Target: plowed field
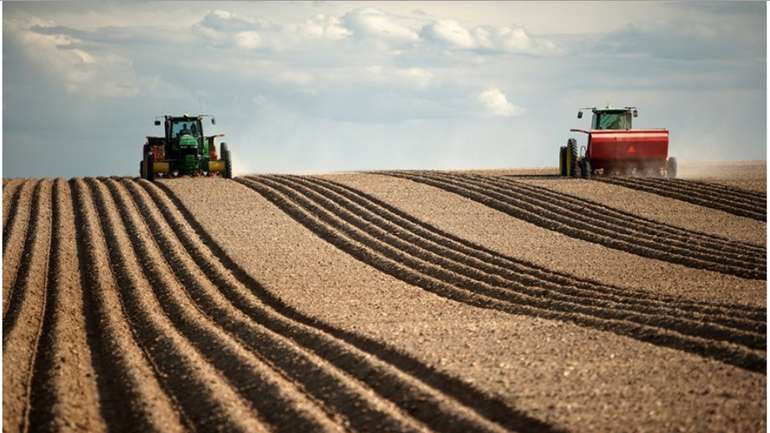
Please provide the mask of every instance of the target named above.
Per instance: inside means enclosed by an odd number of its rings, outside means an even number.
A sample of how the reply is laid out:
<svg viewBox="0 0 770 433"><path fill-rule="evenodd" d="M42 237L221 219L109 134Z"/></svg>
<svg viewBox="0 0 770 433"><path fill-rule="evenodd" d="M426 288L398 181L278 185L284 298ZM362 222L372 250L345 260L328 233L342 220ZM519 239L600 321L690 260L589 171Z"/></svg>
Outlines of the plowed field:
<svg viewBox="0 0 770 433"><path fill-rule="evenodd" d="M611 183L552 177L544 173L395 171L315 176L259 175L233 179L180 179L155 182L127 178L15 179L3 181L3 431L200 431L442 431L614 432L619 431L763 431L766 417L766 193L740 188L726 179L672 180L611 179Z"/></svg>

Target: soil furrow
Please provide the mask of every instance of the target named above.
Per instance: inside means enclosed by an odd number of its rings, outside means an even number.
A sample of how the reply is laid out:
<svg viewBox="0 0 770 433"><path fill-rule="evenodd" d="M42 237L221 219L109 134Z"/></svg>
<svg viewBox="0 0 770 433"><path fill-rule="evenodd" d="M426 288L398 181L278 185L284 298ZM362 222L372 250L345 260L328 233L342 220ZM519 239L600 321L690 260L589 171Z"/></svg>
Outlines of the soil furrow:
<svg viewBox="0 0 770 433"><path fill-rule="evenodd" d="M18 210L18 202L21 195L22 187L24 181L16 179L9 181L3 185L3 251L5 251L5 240L8 234L7 230L9 226L8 223L13 220L12 215L16 214Z"/></svg>
<svg viewBox="0 0 770 433"><path fill-rule="evenodd" d="M639 178L595 177L596 180L656 194L727 212L739 216L750 218L761 221L766 221L766 208L758 204L750 206L742 206L735 203L731 202L729 197L721 197L720 195L697 193L691 190L684 190L674 185L661 183L657 184L648 183Z"/></svg>
<svg viewBox="0 0 770 433"><path fill-rule="evenodd" d="M766 195L762 195L758 193L754 193L736 188L732 188L722 185L699 182L681 179L658 179L654 178L648 179L644 178L642 179L645 183L660 185L664 187L672 187L697 194L708 195L713 197L718 200L730 203L735 203L747 207L761 207L766 206Z"/></svg>
<svg viewBox="0 0 770 433"><path fill-rule="evenodd" d="M683 187L700 191L707 191L729 200L735 198L739 198L749 203L766 204L767 198L765 193L727 186L722 184L705 182L686 179L681 179L675 178L663 180L666 182Z"/></svg>
<svg viewBox="0 0 770 433"><path fill-rule="evenodd" d="M394 260L384 256L362 243L364 237L344 225L337 229L328 224L332 219L322 222L314 215L306 212L291 202L298 197L287 198L291 193L284 195L278 192L282 187L267 186L272 182L264 179L254 180L237 179L243 184L253 189L275 204L293 218L324 239L362 261L380 270L406 282L433 292L441 296L484 308L493 308L512 313L570 322L595 329L608 331L647 342L690 352L722 361L751 371L764 372L765 357L762 353L727 343L686 336L677 333L619 320L601 319L577 313L568 313L540 308L523 303L518 304L493 298L484 294L461 288L461 279L444 270L426 266L401 254ZM454 285L441 280L432 275L446 275L457 280ZM385 249L375 240L369 244L381 250ZM406 267L404 263L414 263L415 268ZM322 211L317 215L325 215Z"/></svg>
<svg viewBox="0 0 770 433"><path fill-rule="evenodd" d="M452 274L427 270L432 276L450 283L457 281L464 287L501 300L532 305L543 308L568 312L576 312L600 318L624 320L655 327L661 327L689 335L741 344L753 349L765 349L765 337L762 333L737 330L674 315L666 315L658 311L646 312L634 311L627 306L591 298L567 295L541 287L528 287L499 273L491 275L489 267L484 263L446 248L425 242L418 236L411 236L379 218L364 219L323 196L303 186L297 180L267 177L291 189L304 204L311 203L312 208L305 208L317 216L321 208L338 218L336 222L320 217L331 224L337 224L335 228L348 231L338 223L343 221L396 250L419 260L411 262L413 268L418 269L425 266L435 266ZM394 260L401 258L386 248L380 248L359 238L361 242Z"/></svg>
<svg viewBox="0 0 770 433"><path fill-rule="evenodd" d="M765 271L747 266L738 266L726 265L719 261L705 260L685 253L681 254L674 252L670 246L618 234L611 231L598 229L583 221L567 218L558 213L497 192L463 183L417 174L400 172L390 174L396 177L404 178L436 187L455 193L541 227L583 240L641 256L657 259L698 269L704 269L751 279L765 279Z"/></svg>
<svg viewBox="0 0 770 433"><path fill-rule="evenodd" d="M206 361L200 352L171 322L160 306L161 301L154 296L152 287L161 282L153 281L144 274L146 269L134 254L128 240L131 235L122 228L113 203L107 200L101 187L94 178L89 178L87 182L108 251L110 267L115 277L122 302L134 330L146 352L160 373L160 379L172 394L195 430L204 431L243 432L267 430L250 405L239 397L230 383Z"/></svg>
<svg viewBox="0 0 770 433"><path fill-rule="evenodd" d="M390 221L400 221L403 226L447 247L458 249L467 254L515 272L519 275L531 275L531 278L521 279L524 284L533 284L539 281L552 281L557 284L564 285L572 284L585 291L633 298L641 304L657 307L667 306L708 315L740 317L756 326L764 327L766 320L766 310L740 305L732 305L695 301L607 285L591 280L587 280L550 270L535 264L510 257L459 237L426 223L371 195L343 184L320 178L311 178L315 182L320 182L326 186L332 188L364 207Z"/></svg>
<svg viewBox="0 0 770 433"><path fill-rule="evenodd" d="M653 309L669 309L677 314L695 314L721 324L739 329L764 331L766 323L764 310L752 309L738 305L733 306L727 305L698 303L679 298L663 297L644 292L605 285L594 281L580 279L571 275L561 274L506 256L443 231L419 220L363 192L347 186L320 178L300 178L308 182L319 184L334 191L384 219L435 243L460 252L497 268L505 270L507 276L523 284L530 285L546 284L547 287L558 287L567 288L576 295L596 297Z"/></svg>
<svg viewBox="0 0 770 433"><path fill-rule="evenodd" d="M81 179L70 181L77 231L77 243L81 282L84 294L83 309L86 316L87 340L90 348L99 391L99 406L101 414L111 431L122 432L144 431L149 432L180 432L190 430L190 423L160 382L160 372L137 341L116 289L117 285L111 270L107 249L92 202Z"/></svg>
<svg viewBox="0 0 770 433"><path fill-rule="evenodd" d="M82 290L80 286L77 256L76 233L71 199L66 181L57 178L53 192L52 221L52 235L49 261L48 292L39 347L35 362L30 391L28 431L35 432L77 430L93 432L105 432L107 427L99 412L98 391L89 348L86 339Z"/></svg>
<svg viewBox="0 0 770 433"><path fill-rule="evenodd" d="M264 352L274 356L283 355L296 360L298 354L283 349L265 336L260 339L252 337L250 333L262 331L223 308L211 309L210 292L217 292L218 288L210 283L205 290L199 278L206 278L201 274L195 275L188 270L190 259L185 260L176 250L180 247L169 240L171 228L162 223L144 203L135 203L125 190L114 181L108 180L107 185L129 231L134 248L145 265L145 272L155 288L166 314L221 373L237 386L239 392L252 404L274 431L340 431L329 416L318 407L323 408L319 403L306 397L302 388L277 370L265 359ZM299 369L312 370L311 361L297 362ZM248 344L247 340L258 340L260 344ZM163 270L159 270L159 263L166 263ZM147 222L143 225L139 212Z"/></svg>
<svg viewBox="0 0 770 433"><path fill-rule="evenodd" d="M52 224L51 217L51 182L47 180L40 182L36 188L31 211L28 241L25 246L25 259L22 263L14 294L3 324L3 421L4 431L26 431L29 411L30 385L34 371L34 363L39 343L46 302L48 269Z"/></svg>
<svg viewBox="0 0 770 433"><path fill-rule="evenodd" d="M499 186L513 188L537 194L544 198L549 198L563 204L569 204L573 209L578 208L587 217L599 217L610 216L621 224L633 227L635 231L642 232L652 237L665 236L672 238L687 245L694 245L720 254L729 253L733 256L756 256L758 260L763 261L767 252L766 248L746 243L731 240L669 225L644 218L594 202L569 195L555 192L543 187L532 185L503 178L494 178L473 176L473 178L488 180Z"/></svg>
<svg viewBox="0 0 770 433"><path fill-rule="evenodd" d="M29 239L33 236L30 232L32 206L41 180L30 180L25 182L20 186L21 196L15 208L13 221L9 221L8 228L8 233L3 233L4 246L9 246L3 249L3 316L5 320L19 275L24 261L28 260L29 252L27 248Z"/></svg>
<svg viewBox="0 0 770 433"><path fill-rule="evenodd" d="M531 294L588 305L604 305L618 310L625 309L644 314L661 315L677 320L681 318L701 322L710 322L750 332L764 343L765 323L742 320L722 314L703 314L675 308L663 303L652 306L629 296L621 296L582 289L576 285L577 281L557 282L547 279L539 279L527 270L514 270L507 266L500 266L491 262L478 251L470 250L447 239L403 221L396 215L379 212L363 206L349 195L332 184L318 179L291 176L286 179L297 182L326 197L358 216L405 241L409 245L415 245L439 255L480 270L487 274L499 277L510 283L518 284L517 289ZM489 277L483 280L490 282Z"/></svg>
<svg viewBox="0 0 770 433"><path fill-rule="evenodd" d="M408 355L395 351L384 344L332 326L307 316L288 306L250 277L226 255L168 188L161 184L156 185L166 193L167 205L155 185L140 182L158 205L165 218L177 226L190 222L200 239L180 230L180 239L198 265L217 285L236 307L248 314L254 321L292 339L298 344L364 383L382 398L389 400L411 416L436 431L492 431L501 429L494 422L510 430L525 431L557 431L557 429L514 409L465 383L427 367ZM211 261L212 253L223 262L224 268ZM184 221L170 210L174 207L183 214Z"/></svg>
<svg viewBox="0 0 770 433"><path fill-rule="evenodd" d="M757 198L747 198L738 194L733 195L722 191L699 185L693 185L688 182L679 182L675 179L640 178L639 182L645 184L655 186L664 189L672 190L703 197L713 201L734 206L740 208L748 210L757 209L761 209L763 205L766 205L766 201L755 199ZM637 178L630 178L635 180Z"/></svg>
<svg viewBox="0 0 770 433"><path fill-rule="evenodd" d="M532 186L530 191L512 183L501 185L493 180L442 173L419 173L424 176L443 179L453 183L457 182L464 186L490 190L503 195L517 202L522 201L551 216L558 215L563 223L572 222L573 226L579 227L611 237L623 239L630 243L637 243L652 249L659 245L664 252L671 252L680 256L696 258L705 262L722 263L738 268L766 271L765 261L766 251L749 255L745 251L741 254L730 253L727 248L709 248L691 240L684 240L659 233L650 233L644 227L601 210L592 210L592 203L582 200L571 206L564 197L551 193L547 190Z"/></svg>
<svg viewBox="0 0 770 433"><path fill-rule="evenodd" d="M25 301L32 291L44 290L39 287L41 270L39 263L39 255L48 253L48 248L41 250L41 246L50 239L50 192L50 182L41 180L37 184L33 192L28 226L17 274L13 284L10 288L7 297L7 307L3 319L3 345L5 349L8 336L15 327ZM44 230L49 229L48 235Z"/></svg>
<svg viewBox="0 0 770 433"><path fill-rule="evenodd" d="M292 342L289 335L282 335L262 326L229 302L225 295L240 290L220 275L214 282L202 271L175 236L176 228L172 231L159 211L136 184L128 183L128 188L136 205L144 216L152 221L150 228L169 262L176 263L177 276L201 307L228 332L288 378L309 395L333 418L356 431L416 431L425 429L401 414L398 409L382 401L351 377L317 356ZM269 312L259 311L264 316L269 316Z"/></svg>

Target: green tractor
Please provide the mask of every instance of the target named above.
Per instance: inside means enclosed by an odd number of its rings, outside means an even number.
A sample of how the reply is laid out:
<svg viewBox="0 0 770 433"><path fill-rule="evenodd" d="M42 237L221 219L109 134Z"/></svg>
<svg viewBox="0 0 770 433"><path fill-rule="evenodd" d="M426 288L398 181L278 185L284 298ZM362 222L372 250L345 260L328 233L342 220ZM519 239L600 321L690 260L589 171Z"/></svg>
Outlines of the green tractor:
<svg viewBox="0 0 770 433"><path fill-rule="evenodd" d="M201 115L193 116L187 115L177 116L165 115L163 124L165 133L163 137L154 137L148 136L143 148L143 158L140 162L140 177L152 181L157 177L198 176L220 176L228 179L232 177L232 166L230 152L226 143L221 142L219 155L213 140L224 135L203 136L202 119L206 117L211 117L211 123L216 124L215 118L208 115ZM160 127L161 121L156 118L155 125Z"/></svg>

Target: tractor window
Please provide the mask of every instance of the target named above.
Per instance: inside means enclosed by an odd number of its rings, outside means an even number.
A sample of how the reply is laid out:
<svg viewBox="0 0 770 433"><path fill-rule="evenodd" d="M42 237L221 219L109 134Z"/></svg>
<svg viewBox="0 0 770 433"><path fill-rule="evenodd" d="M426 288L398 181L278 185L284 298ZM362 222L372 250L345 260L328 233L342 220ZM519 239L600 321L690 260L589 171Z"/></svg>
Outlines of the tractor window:
<svg viewBox="0 0 770 433"><path fill-rule="evenodd" d="M176 138L177 137L183 134L188 134L198 137L196 136L200 136L196 120L189 121L177 121L172 124L172 137Z"/></svg>
<svg viewBox="0 0 770 433"><path fill-rule="evenodd" d="M631 129L631 122L630 113L622 112L620 113L602 113L598 115L598 121L595 129Z"/></svg>

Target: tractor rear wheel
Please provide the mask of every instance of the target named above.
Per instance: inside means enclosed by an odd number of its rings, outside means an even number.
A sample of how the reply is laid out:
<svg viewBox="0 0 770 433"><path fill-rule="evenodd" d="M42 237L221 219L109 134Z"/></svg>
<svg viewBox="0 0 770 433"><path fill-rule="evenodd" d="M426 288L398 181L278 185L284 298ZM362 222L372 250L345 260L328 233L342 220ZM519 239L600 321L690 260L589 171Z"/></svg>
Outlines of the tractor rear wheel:
<svg viewBox="0 0 770 433"><path fill-rule="evenodd" d="M667 162L666 165L666 176L671 179L676 178L677 172L677 163L676 158L672 157L670 157Z"/></svg>
<svg viewBox="0 0 770 433"><path fill-rule="evenodd" d="M567 150L566 158L567 176L572 177L576 177L577 173L578 152L576 140L573 138L568 139Z"/></svg>
<svg viewBox="0 0 770 433"><path fill-rule="evenodd" d="M227 143L222 142L220 145L221 160L225 161L225 169L222 173L222 177L228 179L232 179L232 168L231 155Z"/></svg>
<svg viewBox="0 0 770 433"><path fill-rule="evenodd" d="M565 146L561 146L559 152L559 170L560 176L567 176L566 155L567 157L567 147Z"/></svg>
<svg viewBox="0 0 770 433"><path fill-rule="evenodd" d="M153 168L154 162L154 156L152 152L146 152L144 160L144 169L143 178L149 181L154 181L155 177Z"/></svg>
<svg viewBox="0 0 770 433"><path fill-rule="evenodd" d="M584 158L581 162L581 173L582 177L587 179L591 178L592 174L592 168L591 163L589 159Z"/></svg>

